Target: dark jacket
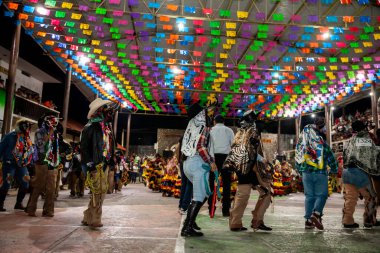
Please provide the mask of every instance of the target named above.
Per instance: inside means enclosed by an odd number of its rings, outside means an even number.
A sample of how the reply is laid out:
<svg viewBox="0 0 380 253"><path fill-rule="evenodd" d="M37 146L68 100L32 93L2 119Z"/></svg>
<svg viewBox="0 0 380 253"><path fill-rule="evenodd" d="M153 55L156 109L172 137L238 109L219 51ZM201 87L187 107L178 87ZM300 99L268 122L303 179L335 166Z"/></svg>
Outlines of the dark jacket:
<svg viewBox="0 0 380 253"><path fill-rule="evenodd" d="M71 159L67 159L67 157L73 154L73 150L70 144L68 143L62 139L59 140L59 144L60 160L62 165L63 163L63 166L66 166L65 162L70 162L70 163L69 167L64 167L64 171L65 171L69 170L72 165L71 161L72 157Z"/></svg>
<svg viewBox="0 0 380 253"><path fill-rule="evenodd" d="M79 176L82 171L82 167L80 154L79 153L75 153L73 154L72 165L72 171L77 175Z"/></svg>
<svg viewBox="0 0 380 253"><path fill-rule="evenodd" d="M15 131L14 131L5 135L0 144L0 157L3 162L2 163L16 165L15 160L13 155L13 151L15 147L17 139L17 135Z"/></svg>
<svg viewBox="0 0 380 253"><path fill-rule="evenodd" d="M101 163L106 162L103 153L103 132L101 126L99 122L93 122L86 125L82 131L81 136L80 144L81 148L81 160L82 164L87 166L87 167L90 171L95 169L95 166ZM112 141L111 147L111 151L112 157L114 152L114 141ZM88 163L93 163L93 167L88 167ZM111 134L113 140L114 140L112 132ZM111 156L111 160L113 159Z"/></svg>

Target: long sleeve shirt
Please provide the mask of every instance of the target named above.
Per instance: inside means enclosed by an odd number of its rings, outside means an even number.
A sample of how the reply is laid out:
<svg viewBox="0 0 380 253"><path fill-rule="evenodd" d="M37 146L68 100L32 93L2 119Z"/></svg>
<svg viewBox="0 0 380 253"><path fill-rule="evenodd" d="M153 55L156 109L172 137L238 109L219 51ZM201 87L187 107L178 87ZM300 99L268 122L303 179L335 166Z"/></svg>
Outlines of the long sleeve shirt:
<svg viewBox="0 0 380 253"><path fill-rule="evenodd" d="M0 158L5 164L5 162L8 163L12 162L12 163L16 162L14 160L13 151L15 147L17 140L17 136L16 132L12 132L5 135L0 144Z"/></svg>
<svg viewBox="0 0 380 253"><path fill-rule="evenodd" d="M212 140L213 149L215 154L229 154L234 138L234 134L232 130L228 127L221 123L217 123L211 130L210 133Z"/></svg>
<svg viewBox="0 0 380 253"><path fill-rule="evenodd" d="M211 165L213 162L214 164L214 158L212 157L208 148L210 139L210 128L208 127L206 127L200 136L200 137L197 144L197 152L201 157L203 160L205 162Z"/></svg>

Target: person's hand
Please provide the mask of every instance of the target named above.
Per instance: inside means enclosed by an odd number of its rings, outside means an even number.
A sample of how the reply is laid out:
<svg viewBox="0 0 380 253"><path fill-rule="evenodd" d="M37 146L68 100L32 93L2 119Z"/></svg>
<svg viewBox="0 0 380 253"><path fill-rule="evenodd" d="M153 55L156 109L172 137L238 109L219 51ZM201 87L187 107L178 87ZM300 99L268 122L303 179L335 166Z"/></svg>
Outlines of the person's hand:
<svg viewBox="0 0 380 253"><path fill-rule="evenodd" d="M212 172L217 171L217 167L215 163L212 163L211 166L211 170Z"/></svg>

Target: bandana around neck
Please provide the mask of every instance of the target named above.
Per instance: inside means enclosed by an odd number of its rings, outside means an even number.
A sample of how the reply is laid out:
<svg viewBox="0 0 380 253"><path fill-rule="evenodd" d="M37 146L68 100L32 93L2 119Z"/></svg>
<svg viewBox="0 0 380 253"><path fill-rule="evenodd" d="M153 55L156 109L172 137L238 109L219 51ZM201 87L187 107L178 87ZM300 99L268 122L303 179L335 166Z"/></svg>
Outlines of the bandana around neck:
<svg viewBox="0 0 380 253"><path fill-rule="evenodd" d="M108 161L110 160L112 152L112 137L111 126L103 121L101 121L100 124L102 128L103 136L103 157Z"/></svg>
<svg viewBox="0 0 380 253"><path fill-rule="evenodd" d="M99 122L104 121L104 117L102 111L100 110L98 110L97 113L94 114L89 121L92 123L95 122Z"/></svg>
<svg viewBox="0 0 380 253"><path fill-rule="evenodd" d="M47 148L47 152L45 157L45 161L49 164L48 165L54 168L58 166L60 162L59 149L59 143L57 133L53 132L50 136ZM50 130L48 133L49 134Z"/></svg>

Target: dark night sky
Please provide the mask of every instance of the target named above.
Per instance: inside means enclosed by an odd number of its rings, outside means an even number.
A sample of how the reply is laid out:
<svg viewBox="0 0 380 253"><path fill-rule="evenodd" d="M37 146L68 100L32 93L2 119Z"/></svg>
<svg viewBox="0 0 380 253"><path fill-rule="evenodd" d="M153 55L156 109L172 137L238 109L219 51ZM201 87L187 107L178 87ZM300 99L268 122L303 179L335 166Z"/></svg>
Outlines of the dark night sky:
<svg viewBox="0 0 380 253"><path fill-rule="evenodd" d="M29 36L22 31L20 46L20 57L31 63L45 72L62 82L59 84L44 84L42 100L53 100L57 106L59 111L62 111L64 88L65 73L45 54L39 45ZM187 117L181 117L153 116L141 115L133 115L131 123L131 145L141 144L146 145L152 145L156 141L156 132L158 128L185 129L187 124ZM70 97L69 114L69 118L77 121L85 125L89 102L76 87L72 85ZM0 45L10 50L10 48L13 31L13 24L9 18L5 18L0 12ZM370 97L346 106L346 113L354 113L358 108L361 112L370 107ZM294 120L286 120L282 122L282 133L294 134ZM120 130L127 128L127 115L121 112L118 125L119 133L119 141L121 136ZM277 122L270 121L264 124L264 131L273 133L277 132ZM312 120L310 116L303 117L303 125L310 123ZM227 120L225 125L233 126L237 124L236 120ZM341 116L343 111L342 108L338 108L334 113L335 116Z"/></svg>

